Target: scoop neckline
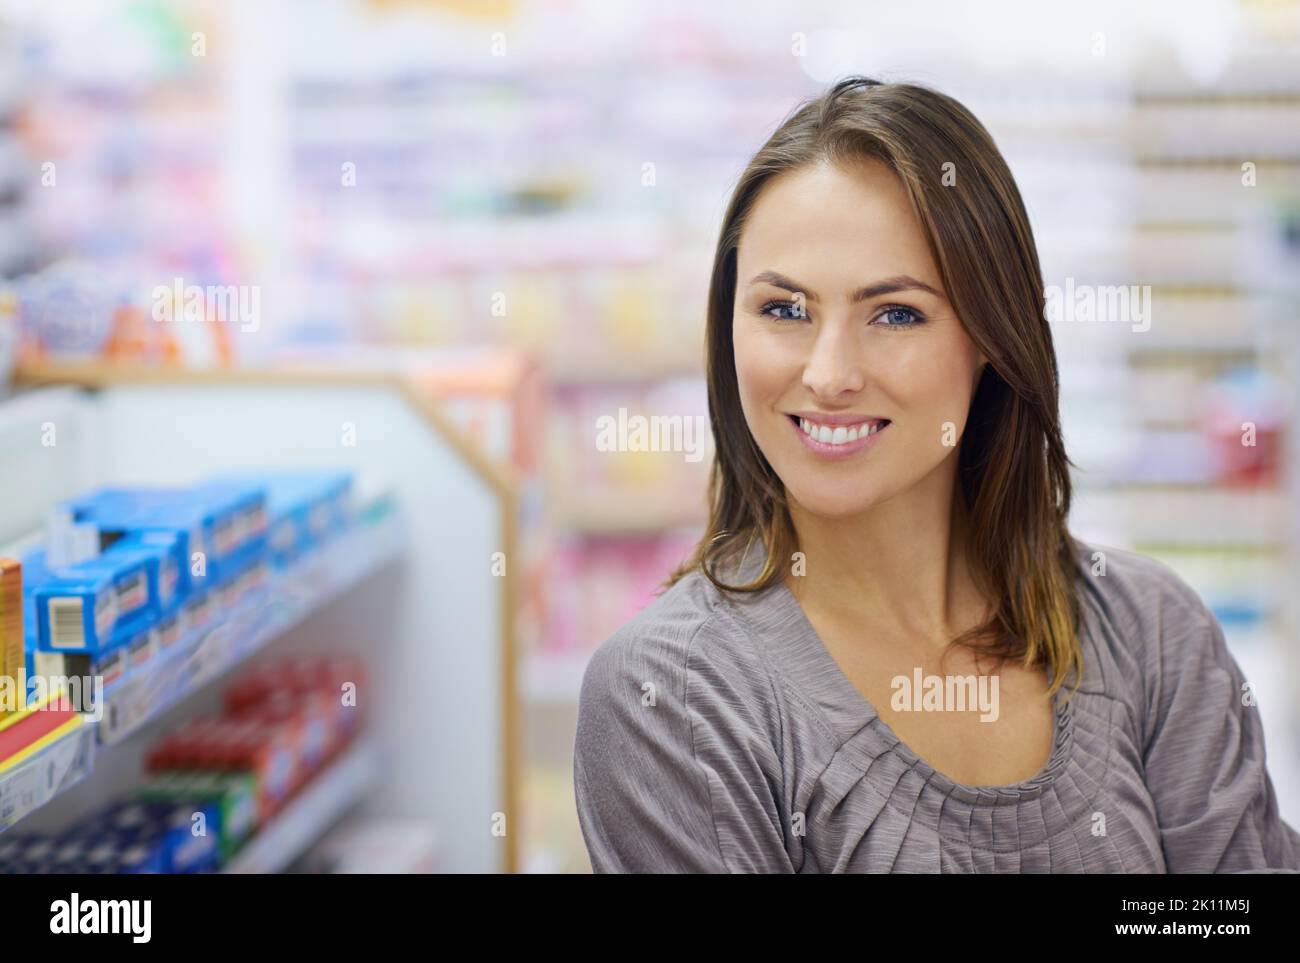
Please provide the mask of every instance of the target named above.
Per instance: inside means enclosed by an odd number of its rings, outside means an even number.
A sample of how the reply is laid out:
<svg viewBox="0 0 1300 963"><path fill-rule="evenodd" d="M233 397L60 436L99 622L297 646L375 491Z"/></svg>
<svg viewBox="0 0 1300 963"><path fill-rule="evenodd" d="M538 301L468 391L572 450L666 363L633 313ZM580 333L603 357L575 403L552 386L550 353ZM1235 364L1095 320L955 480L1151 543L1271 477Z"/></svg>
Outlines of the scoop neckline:
<svg viewBox="0 0 1300 963"><path fill-rule="evenodd" d="M926 783L944 791L946 795L973 803L999 801L1007 798L1028 799L1038 796L1051 785L1070 757L1073 740L1073 721L1072 702L1065 697L1074 670L1053 696L1053 741L1048 760L1037 773L1017 783L976 785L961 782L937 769L903 741L884 719L871 701L852 682L828 649L784 579L779 579L775 586L781 603L793 616L805 643L806 651L816 663L816 679L829 683L834 690L831 694L841 707L847 709L859 719L862 728L869 726L887 743L888 749L924 778Z"/></svg>

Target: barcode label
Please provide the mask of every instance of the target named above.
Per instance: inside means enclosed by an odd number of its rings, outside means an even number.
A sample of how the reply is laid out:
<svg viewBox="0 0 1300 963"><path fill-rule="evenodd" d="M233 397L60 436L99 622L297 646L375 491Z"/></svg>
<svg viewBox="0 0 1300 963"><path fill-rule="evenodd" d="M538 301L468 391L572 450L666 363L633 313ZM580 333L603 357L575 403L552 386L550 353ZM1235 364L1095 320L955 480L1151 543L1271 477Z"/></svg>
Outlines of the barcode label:
<svg viewBox="0 0 1300 963"><path fill-rule="evenodd" d="M84 649L86 645L82 597L67 597L49 599L47 609L51 647L59 649Z"/></svg>

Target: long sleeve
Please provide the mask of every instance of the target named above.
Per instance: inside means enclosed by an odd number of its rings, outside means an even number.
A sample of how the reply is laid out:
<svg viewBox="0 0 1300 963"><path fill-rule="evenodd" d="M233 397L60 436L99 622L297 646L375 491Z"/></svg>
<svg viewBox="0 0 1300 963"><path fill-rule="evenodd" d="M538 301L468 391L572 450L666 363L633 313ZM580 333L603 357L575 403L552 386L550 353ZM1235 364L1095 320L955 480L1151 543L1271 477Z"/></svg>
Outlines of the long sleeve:
<svg viewBox="0 0 1300 963"><path fill-rule="evenodd" d="M1273 785L1266 769L1264 736L1258 708L1244 700L1246 679L1228 649L1219 623L1190 588L1178 583L1180 598L1167 599L1158 620L1157 647L1148 653L1148 721L1144 759L1147 786L1155 805L1168 872L1180 873L1218 873L1300 869L1300 835L1280 818Z"/></svg>
<svg viewBox="0 0 1300 963"><path fill-rule="evenodd" d="M734 639L723 639L708 620L695 624L634 620L601 645L588 665L581 690L574 762L576 803L583 837L595 872L792 872L777 802L781 785L780 765L765 716L773 711L769 680L758 659L738 658Z"/></svg>

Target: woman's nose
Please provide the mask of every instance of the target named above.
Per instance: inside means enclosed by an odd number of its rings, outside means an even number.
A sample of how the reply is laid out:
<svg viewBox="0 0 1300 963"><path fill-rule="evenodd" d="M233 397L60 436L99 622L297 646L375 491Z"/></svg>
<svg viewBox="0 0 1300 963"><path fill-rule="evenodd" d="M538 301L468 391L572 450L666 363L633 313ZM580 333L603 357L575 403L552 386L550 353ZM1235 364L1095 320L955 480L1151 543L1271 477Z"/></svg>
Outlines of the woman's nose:
<svg viewBox="0 0 1300 963"><path fill-rule="evenodd" d="M854 336L850 325L827 324L819 330L804 368L803 380L804 386L819 397L832 401L843 394L862 391L866 378L864 360L860 355L862 347Z"/></svg>

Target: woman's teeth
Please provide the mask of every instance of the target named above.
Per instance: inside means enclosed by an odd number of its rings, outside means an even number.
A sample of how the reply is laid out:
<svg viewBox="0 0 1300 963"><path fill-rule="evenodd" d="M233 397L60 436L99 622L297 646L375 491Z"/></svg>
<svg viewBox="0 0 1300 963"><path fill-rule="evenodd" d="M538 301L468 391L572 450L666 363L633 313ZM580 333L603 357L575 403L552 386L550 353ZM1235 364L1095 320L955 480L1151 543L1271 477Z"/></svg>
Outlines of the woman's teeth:
<svg viewBox="0 0 1300 963"><path fill-rule="evenodd" d="M856 441L869 435L876 433L888 423L887 421L867 422L849 426L834 426L820 425L805 419L800 419L799 423L802 430L813 439L826 444L840 445Z"/></svg>

